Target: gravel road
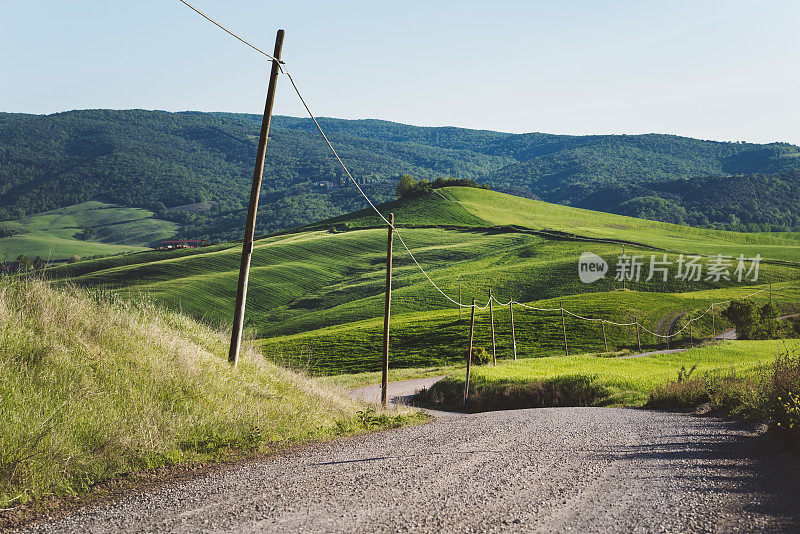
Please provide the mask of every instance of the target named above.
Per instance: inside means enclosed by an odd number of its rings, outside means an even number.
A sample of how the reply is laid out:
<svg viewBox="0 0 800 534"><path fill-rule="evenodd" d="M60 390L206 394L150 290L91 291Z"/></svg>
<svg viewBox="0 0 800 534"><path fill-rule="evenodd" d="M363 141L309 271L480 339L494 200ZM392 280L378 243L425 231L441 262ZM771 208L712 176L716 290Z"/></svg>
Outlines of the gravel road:
<svg viewBox="0 0 800 534"><path fill-rule="evenodd" d="M424 388L429 388L444 377L444 375L393 382L388 382L387 399L392 403L407 404L411 397L420 390ZM380 404L381 392L381 384L376 384L353 389L347 391L347 395L356 399L375 404Z"/></svg>
<svg viewBox="0 0 800 534"><path fill-rule="evenodd" d="M555 408L498 412L437 418L428 424L314 445L263 461L238 466L184 483L125 498L118 503L87 509L56 522L32 527L31 532L317 532L786 532L800 530L799 465L789 454L779 453L767 435L755 435L739 423L714 418L627 409L597 408Z"/></svg>

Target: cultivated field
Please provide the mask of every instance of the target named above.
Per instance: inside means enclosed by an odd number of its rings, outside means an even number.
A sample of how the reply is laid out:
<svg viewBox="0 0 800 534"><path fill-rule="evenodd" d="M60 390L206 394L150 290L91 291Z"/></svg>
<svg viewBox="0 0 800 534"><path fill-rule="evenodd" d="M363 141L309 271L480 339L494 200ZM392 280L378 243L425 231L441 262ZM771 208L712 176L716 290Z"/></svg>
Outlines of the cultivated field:
<svg viewBox="0 0 800 534"><path fill-rule="evenodd" d="M10 261L22 253L32 258L39 256L48 259L62 259L77 255L83 257L114 254L144 250L148 245L174 235L178 226L172 222L156 219L152 212L137 208L126 208L102 202L92 201L12 221L0 221L0 228L18 235L0 238L0 256L5 255Z"/></svg>
<svg viewBox="0 0 800 534"><path fill-rule="evenodd" d="M773 285L773 300L787 311L800 301L796 234L752 234L697 229L548 204L479 189L453 187L380 207L384 212L394 212L403 237L433 279L450 297L486 304L490 286L498 300L511 299L541 308L558 308L561 304L577 315L625 323L639 320L643 326L661 335L678 330L713 303L727 301ZM383 311L385 230L378 227L378 218L363 211L255 242L246 323L269 357L316 373L337 374L377 370ZM240 247L236 244L173 253L147 252L60 267L52 275L81 285L105 287L128 297L145 292L157 301L215 323L229 322L238 274ZM393 366L421 367L462 361L468 327L467 309L459 321L457 310L435 290L397 242L395 244L391 345ZM690 282L675 277L679 253L746 255L770 260L761 264L757 282L703 280ZM514 309L519 357L558 355L564 351L559 313ZM649 282L629 282L624 292L620 282L613 280L613 267L626 242L625 253L662 260L665 253L671 269L665 283L658 276ZM568 344L572 353L605 351L600 323L582 321L567 315ZM577 278L577 261L582 252L592 251L608 261L612 275L589 286ZM609 351L639 348L635 328L605 325ZM510 357L510 309L494 308L498 356ZM488 310L477 312L476 345L490 348ZM711 314L693 324L692 337L710 336L712 330ZM644 332L639 333L643 348L664 348L664 341ZM714 329L728 327L715 308ZM688 343L688 330L683 332L677 342ZM764 303L769 293L762 292L755 298Z"/></svg>

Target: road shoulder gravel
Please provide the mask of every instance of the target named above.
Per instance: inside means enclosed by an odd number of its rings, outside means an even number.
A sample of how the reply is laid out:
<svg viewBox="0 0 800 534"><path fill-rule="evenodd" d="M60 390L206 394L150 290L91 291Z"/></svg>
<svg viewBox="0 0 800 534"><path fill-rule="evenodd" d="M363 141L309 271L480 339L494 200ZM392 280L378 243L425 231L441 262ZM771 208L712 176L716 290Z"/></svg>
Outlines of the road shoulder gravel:
<svg viewBox="0 0 800 534"><path fill-rule="evenodd" d="M437 419L428 424L315 445L295 453L240 466L89 509L49 524L34 525L27 532L71 532L92 533L128 531L167 532L580 532L792 532L800 525L800 469L796 458L781 450L770 434L760 434L744 424L728 420L682 414L617 408L553 408L473 414Z"/></svg>

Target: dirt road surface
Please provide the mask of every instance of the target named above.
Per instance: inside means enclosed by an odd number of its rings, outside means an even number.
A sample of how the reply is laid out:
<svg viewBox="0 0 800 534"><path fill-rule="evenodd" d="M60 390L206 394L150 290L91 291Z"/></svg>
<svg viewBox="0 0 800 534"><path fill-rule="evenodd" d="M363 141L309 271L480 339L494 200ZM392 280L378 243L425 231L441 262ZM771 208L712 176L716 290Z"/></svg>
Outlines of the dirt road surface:
<svg viewBox="0 0 800 534"><path fill-rule="evenodd" d="M791 455L781 452L768 436L755 434L743 424L720 419L629 409L597 408L555 408L498 412L437 418L427 424L315 445L255 463L240 465L187 482L128 497L117 503L86 509L56 522L32 526L30 532L104 533L131 532L312 532L797 532L800 528L799 465Z"/></svg>
<svg viewBox="0 0 800 534"><path fill-rule="evenodd" d="M388 384L387 398L391 403L400 404L406 404L411 397L420 390L424 388L429 388L444 377L444 375L431 377L392 382ZM379 404L381 397L381 388L380 384L376 384L353 389L347 391L347 396L370 403Z"/></svg>

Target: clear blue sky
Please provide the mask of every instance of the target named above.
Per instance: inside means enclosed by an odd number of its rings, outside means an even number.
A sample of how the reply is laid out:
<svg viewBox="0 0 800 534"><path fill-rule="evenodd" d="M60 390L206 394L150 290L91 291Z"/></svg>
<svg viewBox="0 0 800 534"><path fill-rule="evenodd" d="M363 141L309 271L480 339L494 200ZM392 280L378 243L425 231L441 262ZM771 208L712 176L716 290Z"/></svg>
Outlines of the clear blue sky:
<svg viewBox="0 0 800 534"><path fill-rule="evenodd" d="M797 0L595 1L335 1L195 0L194 4L270 52L278 27L287 30L283 56L317 115L347 118L378 118L419 125L447 125L515 132L592 133L670 133L708 139L800 142L800 4ZM0 0L0 111L43 113L85 108L114 108L262 112L268 66L264 58L231 38L175 0ZM300 116L304 113L284 80L279 88L276 113Z"/></svg>

